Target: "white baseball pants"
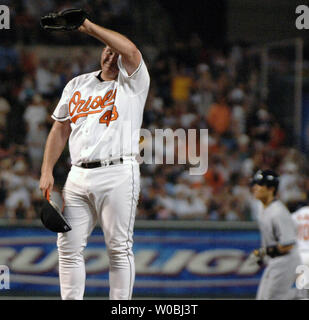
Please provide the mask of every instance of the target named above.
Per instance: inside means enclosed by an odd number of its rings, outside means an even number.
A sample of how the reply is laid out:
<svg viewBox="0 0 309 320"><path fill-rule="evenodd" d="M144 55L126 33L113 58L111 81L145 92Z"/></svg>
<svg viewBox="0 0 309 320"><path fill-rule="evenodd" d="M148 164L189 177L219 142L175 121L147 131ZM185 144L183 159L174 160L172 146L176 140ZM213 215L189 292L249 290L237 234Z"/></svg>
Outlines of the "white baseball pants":
<svg viewBox="0 0 309 320"><path fill-rule="evenodd" d="M121 164L89 169L72 166L63 190L65 204L64 215L72 226L72 230L66 233L59 233L57 242L59 258L59 270L61 297L64 300L83 300L86 275L83 251L87 244L87 240L98 220L102 228L110 263L109 278L110 291L109 298L115 300L131 300L133 286L135 278L135 271L134 258L132 250L133 240L133 231L136 209L140 188L140 177L139 164L134 160L130 159Z"/></svg>
<svg viewBox="0 0 309 320"><path fill-rule="evenodd" d="M269 263L265 269L263 274L259 285L256 300L287 300L294 299L295 295L295 291L292 287L296 279L296 268L301 262L300 257L297 250L293 250L292 252L284 256L278 257L271 259Z"/></svg>

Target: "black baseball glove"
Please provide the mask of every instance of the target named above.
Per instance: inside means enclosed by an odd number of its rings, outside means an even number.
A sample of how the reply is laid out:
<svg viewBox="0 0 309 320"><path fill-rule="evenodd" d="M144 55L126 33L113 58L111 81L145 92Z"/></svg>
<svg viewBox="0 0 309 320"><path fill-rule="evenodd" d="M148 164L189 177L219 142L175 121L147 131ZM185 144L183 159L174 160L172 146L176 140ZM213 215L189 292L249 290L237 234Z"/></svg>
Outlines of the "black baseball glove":
<svg viewBox="0 0 309 320"><path fill-rule="evenodd" d="M72 31L78 29L83 23L86 18L89 18L88 13L81 9L68 9L58 13L51 13L45 16L41 17L41 25L45 30L54 31Z"/></svg>

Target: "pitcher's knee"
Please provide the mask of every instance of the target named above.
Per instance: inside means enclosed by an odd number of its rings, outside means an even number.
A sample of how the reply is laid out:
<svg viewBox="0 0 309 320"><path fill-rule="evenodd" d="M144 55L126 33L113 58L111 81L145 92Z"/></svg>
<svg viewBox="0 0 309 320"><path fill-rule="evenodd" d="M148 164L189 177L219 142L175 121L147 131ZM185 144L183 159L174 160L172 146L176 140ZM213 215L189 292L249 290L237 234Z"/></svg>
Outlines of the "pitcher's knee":
<svg viewBox="0 0 309 320"><path fill-rule="evenodd" d="M108 249L108 253L111 267L120 268L125 268L127 267L129 263L129 259L132 259L133 257L133 253L132 249L125 246L117 246L119 247L110 248Z"/></svg>
<svg viewBox="0 0 309 320"><path fill-rule="evenodd" d="M67 266L73 266L71 267L78 266L84 262L83 251L83 250L70 251L66 250L62 250L58 248L59 264Z"/></svg>

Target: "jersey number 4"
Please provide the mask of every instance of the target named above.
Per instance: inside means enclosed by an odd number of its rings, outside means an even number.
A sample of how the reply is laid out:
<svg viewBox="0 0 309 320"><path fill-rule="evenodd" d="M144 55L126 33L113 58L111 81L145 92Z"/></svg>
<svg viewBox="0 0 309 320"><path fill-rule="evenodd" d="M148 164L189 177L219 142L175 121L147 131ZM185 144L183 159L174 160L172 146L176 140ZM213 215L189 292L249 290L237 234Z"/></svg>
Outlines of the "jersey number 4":
<svg viewBox="0 0 309 320"><path fill-rule="evenodd" d="M112 110L109 110L105 112L101 118L100 117L99 123L106 124L108 127L110 122L110 121L114 121L118 118L118 114L116 106L113 106Z"/></svg>

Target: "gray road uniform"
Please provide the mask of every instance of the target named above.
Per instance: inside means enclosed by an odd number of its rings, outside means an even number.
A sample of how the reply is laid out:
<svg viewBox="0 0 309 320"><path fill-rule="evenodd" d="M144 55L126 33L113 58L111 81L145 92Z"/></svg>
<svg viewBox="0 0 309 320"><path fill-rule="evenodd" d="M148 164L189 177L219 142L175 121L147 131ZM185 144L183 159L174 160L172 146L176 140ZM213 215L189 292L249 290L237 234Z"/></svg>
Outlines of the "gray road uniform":
<svg viewBox="0 0 309 320"><path fill-rule="evenodd" d="M301 264L301 261L296 243L297 237L296 227L288 210L280 200L276 200L259 212L258 218L258 222L261 234L262 247L267 247L274 246L279 244L284 246L288 245L295 244L292 250L286 254L267 259L267 264L260 282L257 294L257 300L284 300L293 299L295 294L295 289L291 289L296 279L296 267Z"/></svg>

